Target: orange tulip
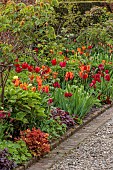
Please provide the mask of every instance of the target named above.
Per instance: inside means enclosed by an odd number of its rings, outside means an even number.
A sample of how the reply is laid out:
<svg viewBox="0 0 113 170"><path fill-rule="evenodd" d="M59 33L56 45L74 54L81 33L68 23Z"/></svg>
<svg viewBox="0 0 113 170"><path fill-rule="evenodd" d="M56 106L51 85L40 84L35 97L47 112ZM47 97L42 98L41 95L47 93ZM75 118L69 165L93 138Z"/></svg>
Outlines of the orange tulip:
<svg viewBox="0 0 113 170"><path fill-rule="evenodd" d="M38 90L39 92L42 88L42 86L38 85Z"/></svg>
<svg viewBox="0 0 113 170"><path fill-rule="evenodd" d="M57 53L60 55L62 55L64 53L61 51Z"/></svg>
<svg viewBox="0 0 113 170"><path fill-rule="evenodd" d="M87 49L86 48L85 46L82 46L82 49L83 51Z"/></svg>
<svg viewBox="0 0 113 170"><path fill-rule="evenodd" d="M75 52L74 50L71 51L73 55Z"/></svg>
<svg viewBox="0 0 113 170"><path fill-rule="evenodd" d="M90 65L87 65L87 70L89 73L90 69Z"/></svg>
<svg viewBox="0 0 113 170"><path fill-rule="evenodd" d="M16 79L14 83L15 87L18 87L20 83L20 80L18 79Z"/></svg>
<svg viewBox="0 0 113 170"><path fill-rule="evenodd" d="M75 77L74 76L73 72L70 72L70 78L71 80Z"/></svg>
<svg viewBox="0 0 113 170"><path fill-rule="evenodd" d="M90 70L90 65L82 65L81 64L80 69L83 73L85 71L89 72Z"/></svg>
<svg viewBox="0 0 113 170"><path fill-rule="evenodd" d="M65 79L67 82L69 78L71 81L74 77L74 76L73 72L66 72Z"/></svg>
<svg viewBox="0 0 113 170"><path fill-rule="evenodd" d="M43 70L47 67L45 65L42 65L42 70Z"/></svg>
<svg viewBox="0 0 113 170"><path fill-rule="evenodd" d="M21 85L20 83L20 88L22 88L24 90L28 90L28 84L24 83L22 83Z"/></svg>
<svg viewBox="0 0 113 170"><path fill-rule="evenodd" d="M77 48L77 52L81 53L79 52L81 52L81 48Z"/></svg>
<svg viewBox="0 0 113 170"><path fill-rule="evenodd" d="M69 58L65 56L64 55L64 60L67 61L69 60Z"/></svg>
<svg viewBox="0 0 113 170"><path fill-rule="evenodd" d="M32 80L33 82L34 77L33 73L32 75L29 76L31 82Z"/></svg>
<svg viewBox="0 0 113 170"><path fill-rule="evenodd" d="M36 91L36 87L32 87L31 90L35 92Z"/></svg>
<svg viewBox="0 0 113 170"><path fill-rule="evenodd" d="M40 87L42 85L42 81L41 76L37 76L36 79L37 82Z"/></svg>
<svg viewBox="0 0 113 170"><path fill-rule="evenodd" d="M49 93L49 86L47 85L45 86L43 86L42 91L46 93Z"/></svg>
<svg viewBox="0 0 113 170"><path fill-rule="evenodd" d="M102 60L102 64L105 64L107 62L104 60Z"/></svg>
<svg viewBox="0 0 113 170"><path fill-rule="evenodd" d="M57 72L53 72L53 78L56 79L58 74Z"/></svg>
<svg viewBox="0 0 113 170"><path fill-rule="evenodd" d="M88 77L88 74L84 72L80 71L79 74L80 78L85 79L89 78Z"/></svg>

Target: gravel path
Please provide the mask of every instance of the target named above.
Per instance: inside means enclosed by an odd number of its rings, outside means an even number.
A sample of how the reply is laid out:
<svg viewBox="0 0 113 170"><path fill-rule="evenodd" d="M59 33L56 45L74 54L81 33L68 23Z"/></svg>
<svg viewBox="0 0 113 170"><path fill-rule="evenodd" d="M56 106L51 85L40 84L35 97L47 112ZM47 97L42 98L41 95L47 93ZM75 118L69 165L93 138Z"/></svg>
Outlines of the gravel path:
<svg viewBox="0 0 113 170"><path fill-rule="evenodd" d="M113 170L113 118L100 127L90 136L85 140L76 148L71 151L71 154L68 155L61 160L55 163L52 168L49 168L49 170Z"/></svg>

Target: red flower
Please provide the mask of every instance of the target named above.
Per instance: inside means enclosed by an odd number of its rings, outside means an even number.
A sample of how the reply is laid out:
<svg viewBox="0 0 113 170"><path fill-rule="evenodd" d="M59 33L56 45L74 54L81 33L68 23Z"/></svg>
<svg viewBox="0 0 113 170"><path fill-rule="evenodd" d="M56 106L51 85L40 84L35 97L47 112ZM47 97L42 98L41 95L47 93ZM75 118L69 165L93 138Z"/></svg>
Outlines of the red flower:
<svg viewBox="0 0 113 170"><path fill-rule="evenodd" d="M13 61L15 62L19 62L19 59L18 58Z"/></svg>
<svg viewBox="0 0 113 170"><path fill-rule="evenodd" d="M15 70L18 74L19 73L22 71L22 68L18 67L17 66Z"/></svg>
<svg viewBox="0 0 113 170"><path fill-rule="evenodd" d="M70 52L69 51L69 49L66 49L66 53Z"/></svg>
<svg viewBox="0 0 113 170"><path fill-rule="evenodd" d="M104 65L102 64L101 63L98 67L99 70L104 70Z"/></svg>
<svg viewBox="0 0 113 170"><path fill-rule="evenodd" d="M109 70L105 70L105 73L108 74L109 72Z"/></svg>
<svg viewBox="0 0 113 170"><path fill-rule="evenodd" d="M61 68L66 67L66 62L64 61L62 62L60 62L60 67L63 67Z"/></svg>
<svg viewBox="0 0 113 170"><path fill-rule="evenodd" d="M23 64L22 62L22 67L23 69L27 69L28 67L28 65L25 61Z"/></svg>
<svg viewBox="0 0 113 170"><path fill-rule="evenodd" d="M36 46L34 49L35 52L38 52L38 48Z"/></svg>
<svg viewBox="0 0 113 170"><path fill-rule="evenodd" d="M43 86L42 91L42 92L49 93L49 87L50 86L47 85Z"/></svg>
<svg viewBox="0 0 113 170"><path fill-rule="evenodd" d="M84 79L84 80L88 78L88 74L86 73L84 73L82 78Z"/></svg>
<svg viewBox="0 0 113 170"><path fill-rule="evenodd" d="M90 82L90 87L94 87L96 83L95 79L94 81L93 79L91 83Z"/></svg>
<svg viewBox="0 0 113 170"><path fill-rule="evenodd" d="M74 50L71 51L73 55L75 52Z"/></svg>
<svg viewBox="0 0 113 170"><path fill-rule="evenodd" d="M1 110L0 113L0 119L4 119L4 118L12 116L11 115L11 113L9 111L8 113L4 111Z"/></svg>
<svg viewBox="0 0 113 170"><path fill-rule="evenodd" d="M101 76L100 74L95 74L94 76L94 80L100 82L101 82L101 78L100 80Z"/></svg>
<svg viewBox="0 0 113 170"><path fill-rule="evenodd" d="M19 63L15 63L14 66L16 67L20 67L20 64Z"/></svg>
<svg viewBox="0 0 113 170"><path fill-rule="evenodd" d="M64 53L61 51L60 50L59 55L62 55Z"/></svg>
<svg viewBox="0 0 113 170"><path fill-rule="evenodd" d="M35 67L35 71L37 74L40 70L40 67L36 66L38 67Z"/></svg>
<svg viewBox="0 0 113 170"><path fill-rule="evenodd" d="M51 60L51 62L53 66L57 64L57 63L56 59L52 59L54 60Z"/></svg>
<svg viewBox="0 0 113 170"><path fill-rule="evenodd" d="M81 50L80 55L83 55L85 53L82 51Z"/></svg>
<svg viewBox="0 0 113 170"><path fill-rule="evenodd" d="M64 94L65 97L71 97L72 95L72 93L66 92Z"/></svg>
<svg viewBox="0 0 113 170"><path fill-rule="evenodd" d="M33 66L29 65L28 66L28 71L31 72L33 71Z"/></svg>
<svg viewBox="0 0 113 170"><path fill-rule="evenodd" d="M104 77L104 78L106 81L110 81L110 75L108 74L107 73Z"/></svg>
<svg viewBox="0 0 113 170"><path fill-rule="evenodd" d="M53 87L56 88L60 88L60 84L58 82L54 82L56 83L53 83Z"/></svg>
<svg viewBox="0 0 113 170"><path fill-rule="evenodd" d="M94 47L92 46L88 46L88 49L92 49Z"/></svg>
<svg viewBox="0 0 113 170"><path fill-rule="evenodd" d="M49 98L48 103L49 104L53 103L53 99L51 98Z"/></svg>

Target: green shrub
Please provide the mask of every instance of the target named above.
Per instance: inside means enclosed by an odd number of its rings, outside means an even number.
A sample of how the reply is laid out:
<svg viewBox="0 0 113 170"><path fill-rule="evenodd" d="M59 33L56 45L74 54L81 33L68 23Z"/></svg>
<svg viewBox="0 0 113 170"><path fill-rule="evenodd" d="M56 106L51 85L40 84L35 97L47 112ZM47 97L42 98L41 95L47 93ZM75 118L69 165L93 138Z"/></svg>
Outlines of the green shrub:
<svg viewBox="0 0 113 170"><path fill-rule="evenodd" d="M20 130L23 130L27 128L28 127L32 128L33 127L40 123L43 119L44 118L46 117L45 110L42 105L42 100L40 95L38 91L34 92L30 90L24 90L19 87L14 87L14 86L12 83L11 85L6 87L5 94L5 99L4 103L5 107L6 108L11 111L11 121L8 122L10 123L13 128L13 132L11 133L13 136L14 137L19 135Z"/></svg>
<svg viewBox="0 0 113 170"><path fill-rule="evenodd" d="M9 141L3 140L4 141L0 141L0 150L4 150L2 149L7 148L9 153L10 153L9 159L14 161L15 163L20 164L24 163L25 162L31 158L32 157L29 151L28 150L28 149L24 141L22 140L20 140L16 142Z"/></svg>
<svg viewBox="0 0 113 170"><path fill-rule="evenodd" d="M60 137L61 136L66 132L66 128L65 124L61 124L60 120L57 120L57 121L51 118L47 120L41 122L40 127L40 129L44 132L48 133L49 135L49 139L52 140L53 140Z"/></svg>

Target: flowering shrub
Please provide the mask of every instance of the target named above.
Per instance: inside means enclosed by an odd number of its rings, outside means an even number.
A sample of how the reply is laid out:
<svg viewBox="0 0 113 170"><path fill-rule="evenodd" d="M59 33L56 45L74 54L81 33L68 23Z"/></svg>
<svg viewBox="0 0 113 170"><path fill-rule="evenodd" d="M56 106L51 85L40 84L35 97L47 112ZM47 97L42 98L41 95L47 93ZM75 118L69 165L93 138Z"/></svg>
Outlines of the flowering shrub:
<svg viewBox="0 0 113 170"><path fill-rule="evenodd" d="M34 156L40 156L44 155L44 154L49 152L50 150L50 145L48 140L49 134L42 132L40 129L32 128L32 130L28 129L24 131L21 131L21 135L22 141L23 139L26 143L26 144L29 148L31 152Z"/></svg>

